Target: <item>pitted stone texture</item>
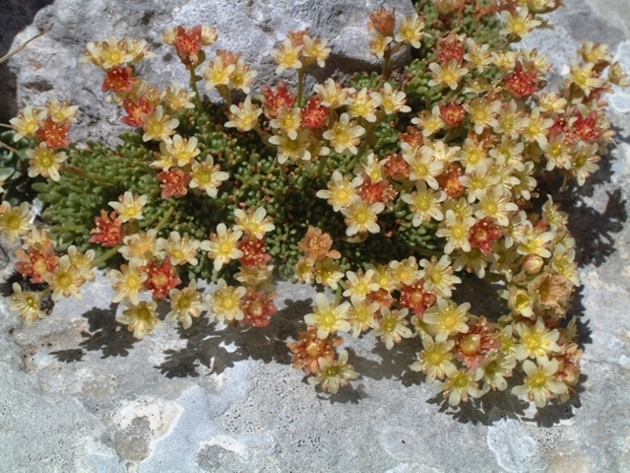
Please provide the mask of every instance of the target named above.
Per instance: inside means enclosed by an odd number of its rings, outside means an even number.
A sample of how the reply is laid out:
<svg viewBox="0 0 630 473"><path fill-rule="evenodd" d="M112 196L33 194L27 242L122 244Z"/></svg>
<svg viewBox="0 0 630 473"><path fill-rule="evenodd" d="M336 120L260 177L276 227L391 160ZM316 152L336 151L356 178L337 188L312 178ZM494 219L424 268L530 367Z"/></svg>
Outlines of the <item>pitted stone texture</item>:
<svg viewBox="0 0 630 473"><path fill-rule="evenodd" d="M379 61L368 53L367 12L377 9L380 3L374 0L358 3L352 0L337 1L283 0L209 2L205 0L174 0L129 2L124 0L103 1L57 0L54 4L39 12L33 24L15 38L14 47L53 24L52 30L10 61L10 68L17 78L17 102L20 107L30 104L41 107L52 94L62 100L67 99L80 106L79 121L71 132L74 141L101 139L111 144L117 142L116 135L130 128L120 123L123 112L120 107L108 102L101 90L104 73L93 65L79 62L89 41L102 41L110 36L145 39L158 57L143 62L139 68L140 76L163 89L174 80L187 85L190 78L171 47L162 43L162 31L171 26L205 24L217 27L221 39L206 54L211 59L218 48L243 53L244 61L258 72L255 85L266 83L274 84L280 79L291 82L296 78L295 71L275 76L276 66L268 52L285 38L289 31L307 29L315 36L328 39L333 52L324 71L315 65L307 70L307 91L317 81L330 77L338 77L363 69L376 69ZM410 0L397 0L386 3L402 14L411 14L413 10ZM209 96L216 101L219 97L214 90ZM409 57L407 49L399 58Z"/></svg>
<svg viewBox="0 0 630 473"><path fill-rule="evenodd" d="M300 330L303 316L310 311L314 290L303 285L279 284L281 312L268 330L216 330L205 321L198 321L186 334L169 327L138 342L114 320L116 308L109 305L112 294L109 282L102 276L86 288L84 301L62 300L51 315L27 330L6 309L6 299L0 306L0 468L18 472L83 471L169 472L298 471L415 473L540 471L547 473L581 472L625 473L630 471L630 393L627 388L630 381L630 233L627 214L630 195L630 144L622 132L612 156L601 163L601 172L586 184L570 216L582 266L582 288L575 302L584 335L583 379L577 396L567 404L547 407L537 413L530 404L507 393L491 393L480 402L453 409L444 404L441 394L421 383L422 377L407 370L419 350L418 340L410 340L389 352L369 338L350 344L350 361L363 376L335 396L323 395L304 382L301 372L292 369L284 342ZM582 39L605 40L597 36L608 24L609 14L589 15L590 7L578 0L576 18L558 15L560 34L548 50L552 60L566 65ZM84 27L72 8L77 3L124 25L142 18L138 9L123 19L111 2L77 2L59 2L66 29L59 32L62 42ZM607 37L614 39L611 53L621 58L628 36L618 21L628 10L615 17ZM630 120L621 113L612 121L620 129L630 129ZM74 95L99 96L100 77L91 91L76 90ZM42 26L56 14L54 7L41 14ZM595 1L595 10L616 0ZM145 20L151 25L155 20L163 12Z"/></svg>

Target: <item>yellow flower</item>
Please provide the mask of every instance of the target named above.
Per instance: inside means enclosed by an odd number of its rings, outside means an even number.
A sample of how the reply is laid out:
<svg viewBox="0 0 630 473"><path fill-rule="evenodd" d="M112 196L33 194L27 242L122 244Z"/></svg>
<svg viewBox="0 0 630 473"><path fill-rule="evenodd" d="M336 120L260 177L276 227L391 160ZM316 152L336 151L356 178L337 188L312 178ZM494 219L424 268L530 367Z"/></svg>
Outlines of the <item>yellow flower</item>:
<svg viewBox="0 0 630 473"><path fill-rule="evenodd" d="M400 343L403 338L409 338L413 336L412 331L407 327L408 321L406 318L408 314L408 309L390 311L388 307L381 307L380 311L381 317L376 320L377 324L375 329L370 332L373 336L380 336L380 340L385 343L387 350L393 349L394 343Z"/></svg>
<svg viewBox="0 0 630 473"><path fill-rule="evenodd" d="M78 250L75 245L70 245L67 250L68 255L72 264L76 267L84 280L93 281L95 278L93 261L95 256L95 250L87 250L85 253Z"/></svg>
<svg viewBox="0 0 630 473"><path fill-rule="evenodd" d="M435 383L444 390L443 396L448 398L449 405L454 406L459 405L461 401L467 402L469 397L479 398L486 392L479 389L477 383L483 376L483 371L480 367L476 372L471 372L464 369L460 370L452 369L450 367L445 369L448 377L445 383Z"/></svg>
<svg viewBox="0 0 630 473"><path fill-rule="evenodd" d="M601 157L597 154L598 148L597 142L590 145L580 142L573 149L572 163L570 167L572 175L576 178L577 183L581 186L585 184L585 179L600 168L596 163L600 161Z"/></svg>
<svg viewBox="0 0 630 473"><path fill-rule="evenodd" d="M451 259L446 255L442 255L438 262L437 257L433 256L430 261L426 259L420 260L420 265L424 268L420 277L424 278L425 280L423 285L424 289L434 294L438 297L445 297L447 298L452 296L452 290L455 284L460 284L462 280L458 277L453 275L454 269L451 265Z"/></svg>
<svg viewBox="0 0 630 473"><path fill-rule="evenodd" d="M14 134L13 141L18 141L24 137L31 138L35 137L38 130L40 122L46 119L47 115L47 110L39 110L29 105L20 111L18 112L18 116L10 119L9 121L16 133Z"/></svg>
<svg viewBox="0 0 630 473"><path fill-rule="evenodd" d="M492 55L490 51L490 46L487 44L477 44L473 38L467 38L466 42L468 52L464 55L464 59L477 66L476 71L479 73L483 72L492 62Z"/></svg>
<svg viewBox="0 0 630 473"><path fill-rule="evenodd" d="M281 74L284 70L291 69L300 69L302 66L302 62L298 59L303 48L303 45L297 46L293 45L291 41L287 38L280 45L277 49L272 49L269 54L274 58L278 66L276 69L276 74Z"/></svg>
<svg viewBox="0 0 630 473"><path fill-rule="evenodd" d="M545 116L541 114L540 108L536 107L530 113L530 119L529 123L522 133L523 141L528 142L536 141L541 146L547 143L547 130L554 124L554 120L550 118L545 118Z"/></svg>
<svg viewBox="0 0 630 473"><path fill-rule="evenodd" d="M190 92L182 87L179 82L172 82L166 89L164 99L169 112L173 112L174 113L183 109L191 109L195 107L192 101L195 92Z"/></svg>
<svg viewBox="0 0 630 473"><path fill-rule="evenodd" d="M574 60L571 67L569 75L565 81L569 84L576 84L584 93L588 97L593 89L602 87L605 83L603 79L599 78L593 70L595 63L587 63L582 67Z"/></svg>
<svg viewBox="0 0 630 473"><path fill-rule="evenodd" d="M353 367L347 363L348 357L348 351L344 350L340 353L337 361L330 361L323 357L318 358L318 363L321 370L314 376L308 378L309 385L321 385L323 389L335 395L340 388L348 384L348 380L357 378L360 375L352 369Z"/></svg>
<svg viewBox="0 0 630 473"><path fill-rule="evenodd" d="M143 284L146 280L148 276L138 266L134 261L128 265L122 264L119 271L115 270L111 270L106 274L109 278L114 280L113 288L116 292L112 300L114 302L119 302L124 299L128 299L134 304L139 304L139 294L144 288Z"/></svg>
<svg viewBox="0 0 630 473"><path fill-rule="evenodd" d="M278 112L277 117L271 120L269 124L273 128L278 128L288 136L291 140L295 140L301 125L301 110L298 106L291 109L283 108Z"/></svg>
<svg viewBox="0 0 630 473"><path fill-rule="evenodd" d="M344 89L341 85L336 83L332 78L328 78L324 83L324 85L318 84L314 85L314 91L320 96L322 100L321 104L332 109L339 108L346 102L349 91L349 89Z"/></svg>
<svg viewBox="0 0 630 473"><path fill-rule="evenodd" d="M347 226L346 233L347 236L352 236L359 233L369 232L375 234L379 232L380 228L377 222L378 217L377 215L383 211L385 207L382 202L376 202L370 205L357 196L351 202L347 208L342 208L341 211L345 217L345 222Z"/></svg>
<svg viewBox="0 0 630 473"><path fill-rule="evenodd" d="M516 395L522 395L527 394L529 399L534 401L535 405L540 408L545 406L548 399L553 398L568 391L567 385L561 382L556 381L556 374L560 365L557 359L548 360L545 356L538 361L538 365L530 360L525 360L521 366L526 375L523 385L515 386L512 389L512 393Z"/></svg>
<svg viewBox="0 0 630 473"><path fill-rule="evenodd" d="M340 265L333 258L327 257L314 263L313 268L316 278L316 283L329 287L333 290L337 290L339 281L343 278L343 273L340 269Z"/></svg>
<svg viewBox="0 0 630 473"><path fill-rule="evenodd" d="M67 99L60 103L57 98L53 97L46 102L46 107L48 111L49 116L54 122L59 123L69 120L72 121L76 121L76 114L80 106L76 105L70 106Z"/></svg>
<svg viewBox="0 0 630 473"><path fill-rule="evenodd" d="M74 296L78 299L82 299L82 295L79 291L79 287L86 281L82 277L79 269L72 264L68 255L63 255L59 260L58 267L51 273L45 273L44 278L49 285L51 290L53 291L51 297L53 301L57 301L64 297Z"/></svg>
<svg viewBox="0 0 630 473"><path fill-rule="evenodd" d="M250 87L254 79L258 75L257 71L250 70L249 66L245 64L243 59L239 57L235 64L235 68L230 75L230 79L227 85L229 89L233 89L242 90L245 94L250 94Z"/></svg>
<svg viewBox="0 0 630 473"><path fill-rule="evenodd" d="M470 104L465 106L466 111L467 110L474 125L474 130L476 134L481 134L486 127L497 127L499 124L496 117L501 107L501 102L497 100L490 102L486 99L482 98L480 99L474 99Z"/></svg>
<svg viewBox="0 0 630 473"><path fill-rule="evenodd" d="M144 123L143 128L145 132L142 137L144 142L152 140L170 142L171 140L170 136L175 133L175 129L179 124L179 120L176 119L164 114L163 107L159 104L153 113L144 116Z"/></svg>
<svg viewBox="0 0 630 473"><path fill-rule="evenodd" d="M328 183L328 190L319 190L316 194L317 197L328 199L328 204L332 206L334 211L339 211L343 208L347 207L355 196L357 196L356 189L363 183L363 179L359 176L355 177L351 182L347 176L343 176L339 171L334 171L331 179Z"/></svg>
<svg viewBox="0 0 630 473"><path fill-rule="evenodd" d="M526 38L533 29L542 24L542 22L532 18L527 7L522 7L518 12L512 13L508 10L504 10L500 12L504 28L499 33L503 35L508 35L513 34L521 38Z"/></svg>
<svg viewBox="0 0 630 473"><path fill-rule="evenodd" d="M244 254L238 247L238 242L244 232L240 231L228 230L225 224L221 223L217 225L217 233L213 233L210 238L210 241L206 240L202 241L200 245L201 249L208 252L208 257L214 260L214 267L217 271L221 269L224 264L228 264L231 260L240 258Z"/></svg>
<svg viewBox="0 0 630 473"><path fill-rule="evenodd" d="M123 196L119 196L119 202L112 201L108 203L118 214L123 223L133 219L139 220L143 218L143 208L149 198L145 195L136 196L130 191L126 191Z"/></svg>
<svg viewBox="0 0 630 473"><path fill-rule="evenodd" d="M246 98L244 103L240 103L239 106L231 105L230 108L229 121L225 123L225 127L233 127L242 132L246 132L255 128L258 124L258 118L262 113L262 109L252 104L249 94Z"/></svg>
<svg viewBox="0 0 630 473"><path fill-rule="evenodd" d="M519 209L518 205L510 201L510 195L505 190L505 186L499 185L488 190L480 199L478 205L478 209L475 213L475 217L481 220L486 217L490 217L499 225L504 227L508 225L510 213L518 211Z"/></svg>
<svg viewBox="0 0 630 473"><path fill-rule="evenodd" d="M433 190L438 190L439 186L436 177L440 175L444 168L444 162L435 159L434 151L431 147L424 145L420 148L401 142L402 157L410 166L410 172L409 179L413 181L418 181L418 183L426 182Z"/></svg>
<svg viewBox="0 0 630 473"><path fill-rule="evenodd" d="M441 85L447 87L449 87L453 90L457 89L459 83L462 77L468 73L468 69L460 67L456 59L452 58L447 64L443 65L433 62L428 66L432 73L432 79L426 84L430 87Z"/></svg>
<svg viewBox="0 0 630 473"><path fill-rule="evenodd" d="M587 41L579 48L578 48L577 52L582 58L586 63L592 63L605 62L612 63L613 59L608 50L608 46L606 44L594 43L591 41Z"/></svg>
<svg viewBox="0 0 630 473"><path fill-rule="evenodd" d="M521 339L521 343L516 347L515 356L520 361L529 358L540 358L545 357L554 352L560 352L561 348L556 343L560 335L557 329L549 330L545 325L542 319L539 317L533 326L524 322L520 322L516 324L515 328Z"/></svg>
<svg viewBox="0 0 630 473"><path fill-rule="evenodd" d="M209 90L221 85L228 85L230 81L230 76L237 66L234 64L224 64L221 56L216 56L214 60L210 63L210 67L204 65L201 69L202 74L207 81L205 85L206 89Z"/></svg>
<svg viewBox="0 0 630 473"><path fill-rule="evenodd" d="M246 292L245 288L241 286L237 287L228 286L224 279L219 279L215 293L211 296L207 294L206 301L208 306L218 322L226 321L238 321L243 320L244 314L240 306L240 302Z"/></svg>
<svg viewBox="0 0 630 473"><path fill-rule="evenodd" d="M143 59L152 57L155 55L149 52L146 46L146 41L126 38L119 40L114 37L110 37L102 42L89 42L86 47L85 57L81 60L84 62L90 62L97 66L107 70L128 63L138 62Z"/></svg>
<svg viewBox="0 0 630 473"><path fill-rule="evenodd" d="M145 266L153 257L161 258L161 252L158 248L157 243L157 231L153 229L146 232L142 231L134 234L125 236L124 241L123 239L124 244L118 251L123 257L131 263L133 262L140 266Z"/></svg>
<svg viewBox="0 0 630 473"><path fill-rule="evenodd" d="M373 269L375 272L374 277L374 281L379 285L380 289L390 292L399 287L399 283L396 279L392 269L389 265L385 265L379 264L375 267L371 264L366 265L366 269Z"/></svg>
<svg viewBox="0 0 630 473"><path fill-rule="evenodd" d="M518 253L524 255L535 254L543 258L547 258L551 256L551 251L548 249L555 236L552 231L544 232L534 228L530 221L525 221L521 230L521 234L518 238L518 244L517 249Z"/></svg>
<svg viewBox="0 0 630 473"><path fill-rule="evenodd" d="M459 333L467 333L469 328L466 322L468 319L467 314L472 304L467 302L460 305L446 299L438 298L437 304L427 309L422 320L430 325L435 334L435 340L439 342L445 341L449 336Z"/></svg>
<svg viewBox="0 0 630 473"><path fill-rule="evenodd" d="M289 159L293 161L297 161L301 160L306 161L311 161L311 154L308 148L313 138L311 132L307 129L303 129L293 138L290 136L282 134L280 135L274 135L269 138L269 142L277 146L278 148L278 163L283 164Z"/></svg>
<svg viewBox="0 0 630 473"><path fill-rule="evenodd" d="M8 238L11 243L15 242L17 238L28 233L32 229L31 219L29 214L30 210L30 206L27 202L23 202L19 207L11 207L10 203L6 201L0 205L0 231Z"/></svg>
<svg viewBox="0 0 630 473"><path fill-rule="evenodd" d="M373 54L379 58L383 58L386 50L388 46L394 39L390 36L383 36L375 30L369 32L369 39L370 37L369 46L369 50L371 54Z"/></svg>
<svg viewBox="0 0 630 473"><path fill-rule="evenodd" d="M460 248L465 252L471 251L471 245L468 239L469 230L477 221L472 217L463 217L456 215L454 211L450 209L446 211L445 218L445 227L437 230L436 236L443 238L447 238L447 242L443 250L445 254L450 254L456 249Z"/></svg>
<svg viewBox="0 0 630 473"><path fill-rule="evenodd" d="M419 180L416 184L416 191L410 193L405 193L401 195L401 199L410 206L410 209L413 213L412 226L417 227L425 221L429 222L433 219L440 222L444 217L442 212L440 203L446 200L447 195L445 191L441 190L437 191L429 190L425 182Z"/></svg>
<svg viewBox="0 0 630 473"><path fill-rule="evenodd" d="M198 138L194 136L187 139L182 137L178 134L173 135L172 142L160 142L160 151L164 157L164 155L168 155L174 159L179 167L183 167L192 162L196 156L198 156L201 152L198 147Z"/></svg>
<svg viewBox="0 0 630 473"><path fill-rule="evenodd" d="M351 334L354 338L358 338L361 333L366 331L371 328L376 328L376 323L375 316L380 307L378 303L374 302L369 303L367 300L360 300L356 298L352 298L352 305L348 312L348 320L351 325Z"/></svg>
<svg viewBox="0 0 630 473"><path fill-rule="evenodd" d="M498 175L491 172L491 166L492 162L489 158L477 164L471 172L459 177L459 181L467 190L468 195L467 199L469 203L473 203L477 200L481 200L485 196L489 189L492 189L498 186L501 181L501 177Z"/></svg>
<svg viewBox="0 0 630 473"><path fill-rule="evenodd" d="M157 303L153 301L142 301L138 304L134 304L126 299L124 304L127 308L122 315L117 315L116 320L120 323L128 325L128 331L133 332L133 336L138 339L142 339L146 335L152 332L154 328L161 328L163 324L160 319L158 319L156 311L157 307Z"/></svg>
<svg viewBox="0 0 630 473"><path fill-rule="evenodd" d="M518 139L523 131L529 124L529 117L523 116L523 111L519 109L515 101L513 99L507 104L504 103L498 112L497 120L498 124L493 127L493 131L500 136L503 134L514 140Z"/></svg>
<svg viewBox="0 0 630 473"><path fill-rule="evenodd" d="M29 168L28 173L29 177L35 177L39 175L43 177L49 178L57 183L60 179L59 170L62 164L67 158L66 152L60 152L56 153L47 146L45 142L41 142L38 147L33 150L26 150L26 154L29 159Z"/></svg>
<svg viewBox="0 0 630 473"><path fill-rule="evenodd" d="M411 111L411 108L405 104L406 100L406 94L401 91L395 91L390 84L386 82L380 91L381 99L381 106L386 114L403 113L407 113Z"/></svg>
<svg viewBox="0 0 630 473"><path fill-rule="evenodd" d="M308 60L316 61L319 66L323 68L326 60L330 56L331 48L327 46L327 40L317 38L313 39L308 35L304 35L302 38L304 45L302 52L303 57Z"/></svg>
<svg viewBox="0 0 630 473"><path fill-rule="evenodd" d="M217 198L218 188L223 182L229 178L229 173L220 170L220 164L214 164L213 158L209 155L208 155L205 161L200 163L196 161L193 162L191 172L191 180L189 184L189 188L199 188L204 190L209 197Z"/></svg>
<svg viewBox="0 0 630 473"><path fill-rule="evenodd" d="M328 130L323 133L323 138L329 141L337 153L342 153L348 149L352 154L356 154L358 151L356 147L360 142L360 137L365 133L365 129L354 122L350 122L350 118L347 113L343 113L338 121Z"/></svg>
<svg viewBox="0 0 630 473"><path fill-rule="evenodd" d="M421 18L415 13L410 16L401 18L400 21L399 31L395 36L395 40L398 42L405 42L411 44L411 46L417 49L421 47L420 41L424 36L423 30L425 25Z"/></svg>
<svg viewBox="0 0 630 473"><path fill-rule="evenodd" d="M165 322L172 322L177 318L182 325L184 329L188 329L192 323L192 317L198 318L203 310L207 309L201 294L197 289L195 280L191 280L188 286L182 290L174 289L170 289L169 296L171 303L171 310L165 317Z"/></svg>
<svg viewBox="0 0 630 473"><path fill-rule="evenodd" d="M512 371L516 365L516 359L510 353L499 352L491 358L489 362L481 368L483 369L484 390L489 390L489 389L502 391L508 388L508 384L505 378L512 376Z"/></svg>
<svg viewBox="0 0 630 473"><path fill-rule="evenodd" d="M416 258L413 256L400 260L391 260L388 264L389 269L391 267L392 275L399 285L411 285L418 281L421 276Z"/></svg>
<svg viewBox="0 0 630 473"><path fill-rule="evenodd" d="M251 267L241 266L240 271L234 275L234 279L240 282L245 286L250 286L255 289L264 291L269 294L275 292L276 288L273 282L273 275L274 265L267 265L263 267Z"/></svg>
<svg viewBox="0 0 630 473"><path fill-rule="evenodd" d="M410 368L414 371L422 371L426 376L426 382L431 383L437 379L443 380L446 371L455 371L456 368L452 361L454 357L452 350L455 344L454 340L450 340L442 342L435 342L432 337L427 335L422 338L423 349L419 355L419 360L411 364Z"/></svg>
<svg viewBox="0 0 630 473"><path fill-rule="evenodd" d="M348 332L351 328L351 324L347 319L350 306L350 303L346 302L339 304L336 302L330 302L325 294L321 293L317 293L315 297L315 305L313 313L307 314L304 318L305 323L316 326L318 338L323 339L327 338L330 334L339 331Z"/></svg>
<svg viewBox="0 0 630 473"><path fill-rule="evenodd" d="M555 168L564 169L571 169L572 165L572 157L573 151L572 147L565 139L564 133L560 133L560 134L553 136L550 141L540 146L547 161L546 168L547 171L551 171Z"/></svg>
<svg viewBox="0 0 630 473"><path fill-rule="evenodd" d="M263 207L257 207L254 212L251 208L246 212L240 209L235 209L234 212L236 225L233 226L233 229L243 231L246 235L258 239L262 239L268 233L272 231L276 228L267 215L266 209Z"/></svg>
<svg viewBox="0 0 630 473"><path fill-rule="evenodd" d="M373 93L369 94L367 88L363 88L361 91L352 93L351 97L347 101L349 118L355 118L360 117L369 122L375 122L377 117L375 113L376 109L381 103L382 98L381 98L380 94Z"/></svg>
<svg viewBox="0 0 630 473"><path fill-rule="evenodd" d="M342 284L345 290L342 296L351 298L352 303L354 304L364 300L369 293L377 291L379 289L379 285L371 280L373 279L375 273L373 269L369 269L364 274L361 270L358 274L351 271L346 271L346 280Z"/></svg>
<svg viewBox="0 0 630 473"><path fill-rule="evenodd" d="M39 293L28 291L24 293L19 283L13 283L12 286L14 293L11 297L11 302L9 306L11 310L17 311L19 316L25 319L27 325L30 326L39 319L47 316L46 312L41 307L41 294Z"/></svg>
<svg viewBox="0 0 630 473"><path fill-rule="evenodd" d="M161 238L157 240L157 247L161 250L165 252L167 258L169 258L172 265L189 264L193 266L197 266L198 262L196 257L200 244L200 242L196 240L191 240L188 234L186 234L182 237L177 231L172 231L167 239Z"/></svg>

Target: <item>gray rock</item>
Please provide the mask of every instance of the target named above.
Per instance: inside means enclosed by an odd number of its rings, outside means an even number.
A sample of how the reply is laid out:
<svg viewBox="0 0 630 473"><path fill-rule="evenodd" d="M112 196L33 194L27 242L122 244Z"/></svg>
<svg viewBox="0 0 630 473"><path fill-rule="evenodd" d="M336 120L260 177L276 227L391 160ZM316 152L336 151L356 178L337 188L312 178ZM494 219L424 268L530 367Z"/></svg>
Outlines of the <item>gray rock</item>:
<svg viewBox="0 0 630 473"><path fill-rule="evenodd" d="M117 142L117 134L130 129L118 121L123 115L120 107L106 101L101 89L104 72L92 65L79 62L85 51L85 45L91 41L101 41L111 36L144 39L158 56L141 64L140 73L149 82L164 89L173 80L187 85L189 77L171 47L162 43L162 32L172 26L204 24L216 27L221 39L209 50L224 49L243 53L244 60L258 73L256 85L277 82L273 58L267 54L293 30L308 29L316 36L328 39L333 52L324 72L316 66L309 70L309 86L313 85L316 78L339 76L363 69L376 69L378 61L368 53L367 12L377 9L381 2L371 0L360 4L351 0L318 2L286 0L208 2L204 0L168 0L152 2L57 0L51 5L39 11L32 26L25 29L15 38L14 47L52 25L52 30L10 61L9 68L17 79L16 100L19 108L29 104L41 107L53 93L60 100L67 99L80 106L79 125L73 129L73 138L77 141L100 139L112 144ZM387 4L403 14L410 14L413 10L409 0L398 0ZM285 81L295 81L295 74L286 72L280 76ZM215 91L210 98L220 99Z"/></svg>
<svg viewBox="0 0 630 473"><path fill-rule="evenodd" d="M630 323L630 227L627 222L630 181L630 109L622 91L611 98L613 123L619 131L611 157L601 163L602 170L582 188L583 198L564 202L576 237L583 285L575 300L575 312L580 314L584 345L583 380L576 396L568 403L538 410L511 395L489 395L480 403L452 410L443 404L441 396L406 368L417 352L417 340L411 340L389 353L368 338L351 344L351 361L362 376L334 397L316 392L291 365L284 342L298 331L303 314L309 312L314 292L310 287L282 283L279 287L281 311L264 330L219 329L202 319L184 333L169 326L138 342L114 319L117 308L109 303L112 291L103 275L86 288L84 301L61 300L51 315L31 328L23 327L2 299L0 309L0 472L279 472L294 471L419 473L471 472L630 472ZM581 40L612 40L611 54L627 62L630 34L626 0L599 0L590 5L576 0L571 5L578 9L555 13L556 32L537 34L525 45L547 51L561 74ZM97 24L97 18L109 18L101 33L128 34L148 10L130 6L125 17L113 3L59 1L36 16L42 27L54 16L64 25L43 46L62 63L43 55L37 74L21 76L25 84L83 73L70 50L82 51L72 36ZM177 19L198 4L192 1L171 15L168 2L149 5L156 12L146 20L153 31L159 18ZM86 74L71 97L99 97L100 79L90 83L94 70ZM296 13L278 23L268 20L271 29L300 27ZM107 104L100 101L93 118L108 117ZM69 70L50 72L61 63ZM255 11L261 16L266 10L257 4ZM7 278L11 261L2 274Z"/></svg>

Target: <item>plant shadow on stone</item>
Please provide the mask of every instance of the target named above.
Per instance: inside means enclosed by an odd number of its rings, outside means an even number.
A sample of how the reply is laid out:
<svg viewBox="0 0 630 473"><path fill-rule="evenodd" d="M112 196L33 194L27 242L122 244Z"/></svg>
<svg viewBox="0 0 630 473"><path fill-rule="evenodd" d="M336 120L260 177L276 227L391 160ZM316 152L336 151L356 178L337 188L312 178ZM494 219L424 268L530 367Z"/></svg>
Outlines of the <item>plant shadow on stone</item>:
<svg viewBox="0 0 630 473"><path fill-rule="evenodd" d="M199 377L198 366L203 365L219 374L239 361L249 359L260 360L266 363L274 361L283 364L291 364L291 358L286 347L286 340L291 336L296 337L303 316L310 311L310 301L306 300L295 301L285 300L286 307L275 314L271 319L271 323L266 328L253 328L243 331L237 331L227 328L221 331L215 331L216 324L206 318L194 319L191 327L185 330L178 326L176 330L180 338L187 340L187 346L179 350L165 350L166 359L163 363L155 367L168 378L183 377ZM236 350L226 349L231 345L236 345Z"/></svg>
<svg viewBox="0 0 630 473"><path fill-rule="evenodd" d="M100 351L102 359L113 357L124 357L128 356L134 344L138 342L126 328L115 320L115 316L117 304L112 303L108 309L93 308L82 315L88 322L88 331L82 331L81 336L85 339L80 343L80 347L54 351L49 352L59 361L68 363L73 362L82 361L86 351Z"/></svg>

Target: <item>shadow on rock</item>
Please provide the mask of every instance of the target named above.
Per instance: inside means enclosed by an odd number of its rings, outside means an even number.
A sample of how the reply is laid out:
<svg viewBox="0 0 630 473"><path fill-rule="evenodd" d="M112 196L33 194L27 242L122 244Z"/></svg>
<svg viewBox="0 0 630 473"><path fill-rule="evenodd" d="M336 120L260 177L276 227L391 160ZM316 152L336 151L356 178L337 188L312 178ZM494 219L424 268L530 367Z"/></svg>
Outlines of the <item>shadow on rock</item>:
<svg viewBox="0 0 630 473"><path fill-rule="evenodd" d="M536 413L533 418L527 418L522 420L536 422L538 427L552 427L562 421L574 417L574 409L581 408L580 394L585 391L584 384L587 378L585 374L580 374L577 385L572 388L576 391L566 403L548 403L545 407L537 409Z"/></svg>
<svg viewBox="0 0 630 473"><path fill-rule="evenodd" d="M621 232L624 224L627 220L627 214L626 207L628 203L622 197L621 189L617 189L606 193L608 198L604 212L599 212L586 204L583 199L577 198L571 207L568 227L576 241L576 262L582 267L591 264L597 267L601 266L617 250L614 246L614 238L612 234Z"/></svg>
<svg viewBox="0 0 630 473"><path fill-rule="evenodd" d="M269 326L262 328L227 327L218 331L215 323L206 318L194 319L190 328L185 330L179 326L176 331L181 338L187 340L186 346L179 350L165 350L166 360L156 367L167 377L199 377L198 366L202 365L219 374L236 362L250 358L268 363L274 361L283 364L291 364L291 356L286 344L289 338L297 339L298 332L303 329L303 316L311 311L311 300L297 301L285 300L286 307L272 316Z"/></svg>
<svg viewBox="0 0 630 473"><path fill-rule="evenodd" d="M75 362L82 361L83 357L85 353L82 349L65 349L67 350L62 350L51 352L49 353L52 355L60 362L69 363Z"/></svg>
<svg viewBox="0 0 630 473"><path fill-rule="evenodd" d="M480 424L488 426L492 425L496 422L506 418L517 419L524 417L528 403L510 392L509 388L503 391L491 391L487 393L479 399L474 399L470 398L468 402L463 402L456 406L449 406L448 399L440 392L426 403L439 405L439 412L450 416L455 420L464 424L472 423L474 425Z"/></svg>
<svg viewBox="0 0 630 473"><path fill-rule="evenodd" d="M81 332L81 335L86 339L79 345L89 351L102 351L102 358L125 356L129 356L129 351L138 340L133 337L132 333L126 330L126 326L119 324L115 319L116 310L117 304L112 303L108 309L102 309L94 308L82 315L88 320L89 328L89 332Z"/></svg>

